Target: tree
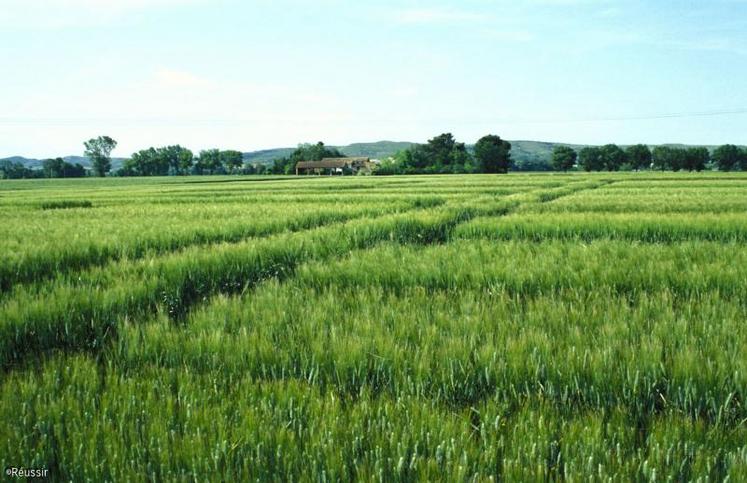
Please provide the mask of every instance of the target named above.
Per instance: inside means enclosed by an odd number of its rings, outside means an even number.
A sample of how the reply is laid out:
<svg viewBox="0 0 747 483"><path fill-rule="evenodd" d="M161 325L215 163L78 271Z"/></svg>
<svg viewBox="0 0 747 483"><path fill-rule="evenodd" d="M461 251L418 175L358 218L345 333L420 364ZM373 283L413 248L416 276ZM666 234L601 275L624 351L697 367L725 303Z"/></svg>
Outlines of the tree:
<svg viewBox="0 0 747 483"><path fill-rule="evenodd" d="M712 158L720 171L730 171L733 169L739 169L742 162L742 158L745 154L737 146L730 144L719 146L719 147L714 150Z"/></svg>
<svg viewBox="0 0 747 483"><path fill-rule="evenodd" d="M638 170L651 168L652 154L648 146L643 144L629 146L626 150L626 155L628 162L633 169Z"/></svg>
<svg viewBox="0 0 747 483"><path fill-rule="evenodd" d="M566 171L569 169L573 168L577 158L577 154L575 150L567 146L556 146L553 151L552 158L552 163L555 170L562 171Z"/></svg>
<svg viewBox="0 0 747 483"><path fill-rule="evenodd" d="M220 152L222 166L223 164L229 172L235 171L242 167L243 163L243 155L240 151L232 150L228 150Z"/></svg>
<svg viewBox="0 0 747 483"><path fill-rule="evenodd" d="M207 171L209 175L220 171L222 167L220 151L217 149L210 149L208 150L202 150L196 163L195 166L197 174L203 174Z"/></svg>
<svg viewBox="0 0 747 483"><path fill-rule="evenodd" d="M622 165L626 162L626 157L625 153L621 148L614 144L608 144L601 147L601 157L604 168L610 171L618 171Z"/></svg>
<svg viewBox="0 0 747 483"><path fill-rule="evenodd" d="M654 167L661 170L674 169L679 163L677 158L678 154L675 149L667 146L657 146L653 149L652 156L652 163Z"/></svg>
<svg viewBox="0 0 747 483"><path fill-rule="evenodd" d="M678 171L682 169L686 166L686 152L684 149L674 148L670 148L670 169L674 171Z"/></svg>
<svg viewBox="0 0 747 483"><path fill-rule="evenodd" d="M507 173L511 163L510 151L512 147L510 143L502 139L497 135L486 135L479 139L475 145L474 150L476 162L476 168L478 172L487 173Z"/></svg>
<svg viewBox="0 0 747 483"><path fill-rule="evenodd" d="M43 162L42 169L44 177L51 178L62 178L85 177L85 169L81 164L77 163L74 165L63 160L64 159L58 157L54 159L48 159Z"/></svg>
<svg viewBox="0 0 747 483"><path fill-rule="evenodd" d="M455 139L451 133L444 133L430 139L424 147L424 151L428 159L427 165L431 166L432 172L448 172L451 165L456 164L461 160L463 165L465 160L466 150L464 143L457 143Z"/></svg>
<svg viewBox="0 0 747 483"><path fill-rule="evenodd" d="M111 168L111 161L110 154L113 149L117 146L117 142L113 139L107 136L99 136L98 138L87 140L89 141L84 142L85 150L85 155L90 159L93 166L94 172L97 176L104 177Z"/></svg>
<svg viewBox="0 0 747 483"><path fill-rule="evenodd" d="M579 163L585 171L601 171L604 167L604 162L602 156L601 148L597 147L585 147L580 150L578 157Z"/></svg>
<svg viewBox="0 0 747 483"><path fill-rule="evenodd" d="M181 148L178 153L177 157L178 163L178 167L177 174L181 174L184 175L189 173L193 165L194 156L192 151L188 149L177 146Z"/></svg>
<svg viewBox="0 0 747 483"><path fill-rule="evenodd" d="M126 166L131 166L135 175L144 176L164 176L168 174L169 168L169 160L166 152L152 147L133 154L130 160L126 161Z"/></svg>
<svg viewBox="0 0 747 483"><path fill-rule="evenodd" d="M192 166L193 158L193 154L190 150L178 145L172 145L155 149L155 155L160 168L158 174L166 175L171 174L175 175L182 174L187 174Z"/></svg>
<svg viewBox="0 0 747 483"><path fill-rule="evenodd" d="M57 157L59 158L44 160L42 166L42 170L45 178L59 178L63 177L64 169L64 159Z"/></svg>
<svg viewBox="0 0 747 483"><path fill-rule="evenodd" d="M710 161L710 154L707 148L703 147L692 147L684 150L683 162L682 168L691 171L702 171Z"/></svg>

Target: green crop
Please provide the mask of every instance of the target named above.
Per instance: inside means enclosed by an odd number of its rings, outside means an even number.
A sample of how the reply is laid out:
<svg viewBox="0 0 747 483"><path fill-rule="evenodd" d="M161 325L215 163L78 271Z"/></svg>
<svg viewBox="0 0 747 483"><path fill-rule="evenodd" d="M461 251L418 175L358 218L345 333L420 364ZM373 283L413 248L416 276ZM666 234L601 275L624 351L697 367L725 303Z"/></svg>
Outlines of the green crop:
<svg viewBox="0 0 747 483"><path fill-rule="evenodd" d="M653 173L630 173L310 178L217 177L0 181L0 365L0 463L4 467L47 468L53 481L537 481L566 479L572 481L742 481L747 479L747 226L747 176L733 173Z"/></svg>

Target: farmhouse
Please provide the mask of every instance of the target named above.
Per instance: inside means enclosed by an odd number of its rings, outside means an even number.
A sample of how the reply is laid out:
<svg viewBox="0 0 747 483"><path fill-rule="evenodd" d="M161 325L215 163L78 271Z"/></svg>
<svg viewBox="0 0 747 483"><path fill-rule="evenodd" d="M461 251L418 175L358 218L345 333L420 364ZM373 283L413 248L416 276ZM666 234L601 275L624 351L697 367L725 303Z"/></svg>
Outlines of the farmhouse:
<svg viewBox="0 0 747 483"><path fill-rule="evenodd" d="M339 158L324 158L320 161L301 161L296 164L296 175L303 174L326 174L333 175L338 174L343 175L347 173L355 174L359 172L370 172L372 165L369 157L343 157Z"/></svg>

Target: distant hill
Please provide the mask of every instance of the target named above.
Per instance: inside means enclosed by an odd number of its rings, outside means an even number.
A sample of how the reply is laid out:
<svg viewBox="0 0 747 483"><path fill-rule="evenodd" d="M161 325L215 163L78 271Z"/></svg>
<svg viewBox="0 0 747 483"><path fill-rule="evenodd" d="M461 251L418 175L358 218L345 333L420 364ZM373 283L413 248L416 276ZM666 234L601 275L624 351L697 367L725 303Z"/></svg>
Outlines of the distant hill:
<svg viewBox="0 0 747 483"><path fill-rule="evenodd" d="M363 156L375 159L382 159L393 155L400 150L407 149L415 143L408 142L378 141L379 142L359 143L355 143L344 146L329 146L336 148L346 155L351 156ZM288 156L293 152L295 148L276 148L243 153L243 161L254 164L270 164L276 159Z"/></svg>
<svg viewBox="0 0 747 483"><path fill-rule="evenodd" d="M0 161L9 161L23 164L25 167L35 169L41 169L45 159L28 158L20 156L11 156L13 157L0 158ZM78 163L87 168L91 168L91 164L88 158L81 156L64 156L62 159L69 163L74 164ZM112 158L112 169L115 170L120 168L125 159L126 158Z"/></svg>
<svg viewBox="0 0 747 483"><path fill-rule="evenodd" d="M410 142L378 141L379 142L361 143L356 143L345 146L336 147L343 153L350 156L364 156L376 159L382 159L393 155L397 152L411 147L414 143Z"/></svg>
<svg viewBox="0 0 747 483"><path fill-rule="evenodd" d="M271 164L276 159L289 156L294 150L296 148L276 148L272 149L268 149L248 152L243 153L243 159L245 163L258 164Z"/></svg>
<svg viewBox="0 0 747 483"><path fill-rule="evenodd" d="M581 149L586 145L550 142L518 140L511 141L512 147L511 154L515 165L538 166L551 161L553 149L557 146L569 146L575 149ZM376 159L384 159L415 144L411 142L377 141L378 142L355 143L344 146L332 146L349 156L364 156ZM289 156L295 148L291 147L277 148L253 151L243 153L244 162L255 164L271 164L276 159ZM21 163L25 166L31 168L41 168L43 160L18 156L3 158L0 161L8 160ZM88 168L91 167L89 160L81 156L67 156L62 159L72 163L79 163ZM112 170L120 169L125 158L112 158ZM683 148L690 146L683 144L663 144L667 146ZM718 146L706 145L710 151ZM468 149L472 149L474 145L468 145Z"/></svg>

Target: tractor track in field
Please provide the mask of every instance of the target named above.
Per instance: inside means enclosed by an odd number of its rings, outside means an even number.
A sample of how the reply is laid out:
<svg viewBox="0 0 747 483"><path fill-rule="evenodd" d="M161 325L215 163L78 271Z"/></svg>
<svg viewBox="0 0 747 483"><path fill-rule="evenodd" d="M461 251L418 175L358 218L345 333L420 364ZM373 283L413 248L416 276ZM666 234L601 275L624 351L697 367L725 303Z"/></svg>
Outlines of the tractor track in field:
<svg viewBox="0 0 747 483"><path fill-rule="evenodd" d="M571 183L549 190L537 189L500 198L501 205L492 208L442 205L426 215L441 215L442 219L422 220L412 218L413 212L423 210L418 207L401 213L379 215L360 227L350 226L364 217L279 235L287 240L339 227L339 231L330 233L331 241L340 236L348 236L347 247L325 253L309 252L302 239L297 252L282 247L270 246L274 236L257 239L257 244L267 243L267 250L257 249L256 253L244 254L244 261L215 259L219 264L211 265L189 260L193 268L178 272L173 281L165 271L150 292L138 291L138 287L90 287L83 289L70 286L61 293L49 292L31 308L18 304L11 306L12 298L6 301L0 309L0 316L11 315L1 327L3 333L0 362L5 370L14 367L30 354L82 350L98 352L116 335L118 324L126 320L138 320L163 310L175 321L183 320L189 312L216 296L245 293L267 280L284 280L293 276L299 266L307 262L329 260L344 256L357 249L367 249L384 242L406 243L425 245L449 242L455 226L480 216L502 216L514 212L526 204L547 202L588 189L595 189L610 182ZM51 316L45 298L51 302L62 299L64 303L54 305ZM239 243L223 244L229 249L239 249ZM156 260L166 263L175 262L159 256ZM65 301L65 296L78 296L73 302ZM220 272L220 264L230 272ZM170 265L163 265L163 270L169 269Z"/></svg>
<svg viewBox="0 0 747 483"><path fill-rule="evenodd" d="M59 260L47 269L37 273L21 274L17 272L13 274L4 274L0 279L0 301L11 296L14 288L39 285L49 280L65 277L91 268L102 267L124 260L135 261L152 256L164 256L186 250L193 247L204 247L208 249L212 246L223 244L236 244L252 239L262 239L284 233L299 233L307 230L368 217L375 217L398 213L406 213L434 207L438 205L419 206L414 202L412 207L399 211L385 212L373 215L369 213L358 213L347 216L332 216L311 220L307 223L301 222L278 229L269 229L263 232L232 234L228 233L185 241L176 238L167 246L156 246L148 247L146 242L143 247L135 246L131 248L132 253L126 253L120 250L116 250L106 253L94 259L79 259L78 254L72 254L69 260Z"/></svg>

